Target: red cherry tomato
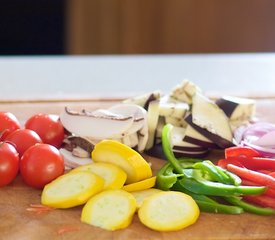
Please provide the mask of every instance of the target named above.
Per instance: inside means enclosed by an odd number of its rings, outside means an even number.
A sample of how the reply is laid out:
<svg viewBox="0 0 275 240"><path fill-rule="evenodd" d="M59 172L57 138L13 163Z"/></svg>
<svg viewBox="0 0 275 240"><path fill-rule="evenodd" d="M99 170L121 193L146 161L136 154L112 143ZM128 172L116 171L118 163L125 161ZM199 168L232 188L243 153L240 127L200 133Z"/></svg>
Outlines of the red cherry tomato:
<svg viewBox="0 0 275 240"><path fill-rule="evenodd" d="M63 141L64 137L64 128L62 124L59 119L59 116L50 114L37 114L29 118L25 124L25 128L30 129L36 132L41 138L44 144L45 143L50 144L58 148L60 147Z"/></svg>
<svg viewBox="0 0 275 240"><path fill-rule="evenodd" d="M14 131L7 136L5 140L14 144L19 155L21 157L26 150L37 143L42 143L42 141L38 134L32 130L28 129L16 129L18 130Z"/></svg>
<svg viewBox="0 0 275 240"><path fill-rule="evenodd" d="M20 124L18 120L12 113L8 112L0 112L0 141L4 140L8 134L20 128Z"/></svg>
<svg viewBox="0 0 275 240"><path fill-rule="evenodd" d="M20 172L23 179L29 186L40 189L50 182L64 173L64 161L62 156L58 149L51 145L47 144L37 144L27 149L21 158L20 163Z"/></svg>
<svg viewBox="0 0 275 240"><path fill-rule="evenodd" d="M4 186L12 182L16 176L18 172L19 168L19 156L15 148L15 147L8 143L4 142L0 142L0 187Z"/></svg>

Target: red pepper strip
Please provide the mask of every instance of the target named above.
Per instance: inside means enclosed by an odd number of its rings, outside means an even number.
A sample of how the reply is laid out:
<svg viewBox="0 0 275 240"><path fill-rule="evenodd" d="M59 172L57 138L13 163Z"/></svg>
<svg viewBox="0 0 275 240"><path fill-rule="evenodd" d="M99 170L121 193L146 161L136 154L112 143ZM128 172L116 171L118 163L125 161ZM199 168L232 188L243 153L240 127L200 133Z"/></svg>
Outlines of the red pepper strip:
<svg viewBox="0 0 275 240"><path fill-rule="evenodd" d="M275 179L275 172L270 172L272 173L268 173L268 175L274 177Z"/></svg>
<svg viewBox="0 0 275 240"><path fill-rule="evenodd" d="M232 164L240 167L244 167L239 161L234 159L234 158L230 159L220 159L217 163L217 165L225 169L226 169L228 164Z"/></svg>
<svg viewBox="0 0 275 240"><path fill-rule="evenodd" d="M269 174L273 172L271 170L261 169L262 170L257 170L257 172L264 173L265 174Z"/></svg>
<svg viewBox="0 0 275 240"><path fill-rule="evenodd" d="M268 196L273 197L275 198L275 189L273 188L268 187L264 193L265 194L261 194L264 195ZM257 183L244 179L242 179L242 184L240 185L251 186L260 186L262 185Z"/></svg>
<svg viewBox="0 0 275 240"><path fill-rule="evenodd" d="M266 174L260 173L256 171L251 170L246 168L239 167L232 164L228 164L226 169L242 178L244 178L259 184L270 187L275 188L275 178L270 176Z"/></svg>
<svg viewBox="0 0 275 240"><path fill-rule="evenodd" d="M254 157L238 157L236 158L232 158L235 159L245 166L246 167L250 169L257 170L261 169L271 170L275 170L275 159L270 158Z"/></svg>
<svg viewBox="0 0 275 240"><path fill-rule="evenodd" d="M244 200L249 202L252 203L259 205L263 207L269 207L275 209L275 198L274 198L267 196L259 195L261 196L255 196L245 195L247 196L243 196L243 198Z"/></svg>
<svg viewBox="0 0 275 240"><path fill-rule="evenodd" d="M225 149L225 158L238 157L242 156L249 157L259 157L261 156L259 152L252 148L248 147L230 147Z"/></svg>

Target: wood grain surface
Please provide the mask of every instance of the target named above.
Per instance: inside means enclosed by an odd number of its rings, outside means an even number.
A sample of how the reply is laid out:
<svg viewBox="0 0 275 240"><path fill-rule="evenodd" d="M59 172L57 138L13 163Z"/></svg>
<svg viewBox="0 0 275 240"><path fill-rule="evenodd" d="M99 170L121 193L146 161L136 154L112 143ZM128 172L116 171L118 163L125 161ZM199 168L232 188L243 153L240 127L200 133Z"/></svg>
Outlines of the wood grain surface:
<svg viewBox="0 0 275 240"><path fill-rule="evenodd" d="M45 213L38 214L27 210L31 204L40 204L40 199L41 191L32 188L25 185L19 175L14 182L8 186L0 188L0 239L3 240L29 239L27 240L46 239L109 239L120 240L133 239L146 240L161 239L166 240L179 239L210 239L214 240L219 239L223 240L232 239L238 240L251 239L275 239L275 216L261 216L249 214L235 215L214 214L202 213L195 224L183 230L174 232L157 232L149 229L142 225L138 219L137 215L135 215L132 223L127 229L110 232L80 222L81 206L65 210L51 210ZM116 102L109 101L105 102L100 101L80 102L61 102L39 103L5 103L0 104L0 111L11 111L19 118L22 123L31 115L38 112L58 114L63 107L68 105L77 108L87 107L92 109L110 106ZM275 114L272 110L275 104L275 100L270 100L262 100L257 103L257 116L261 119L275 122ZM152 163L154 173L164 164L164 160L154 158L144 155L147 160ZM213 161L222 156L222 152L215 152L207 157Z"/></svg>

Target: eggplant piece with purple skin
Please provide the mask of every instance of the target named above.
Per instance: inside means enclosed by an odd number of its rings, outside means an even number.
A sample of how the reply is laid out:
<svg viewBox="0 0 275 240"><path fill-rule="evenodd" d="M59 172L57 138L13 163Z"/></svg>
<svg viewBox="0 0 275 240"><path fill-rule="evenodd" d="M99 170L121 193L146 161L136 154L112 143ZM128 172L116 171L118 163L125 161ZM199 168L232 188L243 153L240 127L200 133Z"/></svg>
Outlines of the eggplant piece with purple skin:
<svg viewBox="0 0 275 240"><path fill-rule="evenodd" d="M197 92L193 97L192 113L185 118L185 121L196 130L207 138L214 142L221 148L225 148L235 145L232 143L233 139L233 134L230 126L228 117L225 114L215 103L201 94Z"/></svg>
<svg viewBox="0 0 275 240"><path fill-rule="evenodd" d="M215 143L214 142L203 135L198 131L192 127L192 126L188 124L185 130L185 135L183 139L183 141L206 148L213 149L219 149L220 147Z"/></svg>
<svg viewBox="0 0 275 240"><path fill-rule="evenodd" d="M230 120L237 120L241 121L250 120L254 114L255 112L255 101L251 99L243 98L228 96L224 96L216 100L216 104L221 108Z"/></svg>
<svg viewBox="0 0 275 240"><path fill-rule="evenodd" d="M177 127L173 127L173 128L170 135L171 141L171 146L173 151L177 151L188 152L192 153L195 152L203 152L208 151L208 148L207 148L203 146L194 144L187 142L184 140L186 129Z"/></svg>
<svg viewBox="0 0 275 240"><path fill-rule="evenodd" d="M230 147L235 146L232 141L230 141L216 134L210 132L206 129L201 127L194 124L192 120L192 114L190 114L185 120L196 130L206 137L215 142L217 146L223 149L226 148Z"/></svg>

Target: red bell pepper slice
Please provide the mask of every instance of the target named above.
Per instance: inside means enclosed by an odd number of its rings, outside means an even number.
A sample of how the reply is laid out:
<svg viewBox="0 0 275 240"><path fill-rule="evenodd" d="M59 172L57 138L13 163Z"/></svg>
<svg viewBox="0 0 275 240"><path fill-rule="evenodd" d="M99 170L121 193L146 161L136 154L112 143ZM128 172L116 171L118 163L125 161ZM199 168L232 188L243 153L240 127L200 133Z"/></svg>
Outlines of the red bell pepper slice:
<svg viewBox="0 0 275 240"><path fill-rule="evenodd" d="M259 205L263 207L269 207L275 209L275 198L274 198L267 196L259 195L261 196L257 196L245 195L247 196L243 196L243 199L251 203L253 203Z"/></svg>
<svg viewBox="0 0 275 240"><path fill-rule="evenodd" d="M233 147L227 148L225 150L225 158L228 159L226 158L243 157L259 157L261 156L259 152L254 149L253 149L249 147L239 147L235 146L237 147Z"/></svg>
<svg viewBox="0 0 275 240"><path fill-rule="evenodd" d="M229 157L228 160L233 160L237 161L247 168L249 169L256 170L271 170L271 171L275 170L275 159L270 158L256 157L233 157L235 158Z"/></svg>
<svg viewBox="0 0 275 240"><path fill-rule="evenodd" d="M261 173L259 172L233 165L234 164L228 164L226 169L242 178L244 178L259 184L270 187L275 188L275 178L266 174Z"/></svg>
<svg viewBox="0 0 275 240"><path fill-rule="evenodd" d="M220 159L217 163L217 165L225 169L226 169L228 164L232 164L240 167L244 167L244 165L243 165L237 160L233 158L231 159Z"/></svg>

